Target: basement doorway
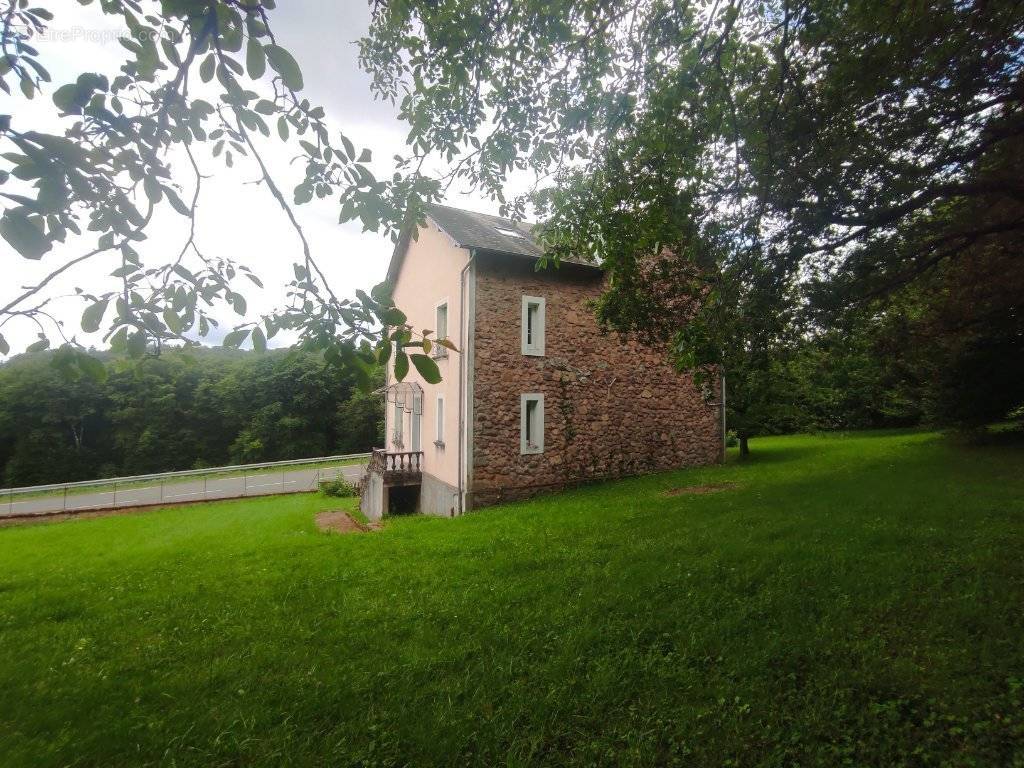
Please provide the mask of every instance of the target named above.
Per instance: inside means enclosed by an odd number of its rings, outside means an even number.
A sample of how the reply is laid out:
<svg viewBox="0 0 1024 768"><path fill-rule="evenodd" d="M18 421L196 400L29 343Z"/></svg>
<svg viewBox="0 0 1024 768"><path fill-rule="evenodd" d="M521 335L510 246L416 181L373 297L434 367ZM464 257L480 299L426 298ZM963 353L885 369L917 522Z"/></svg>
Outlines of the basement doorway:
<svg viewBox="0 0 1024 768"><path fill-rule="evenodd" d="M420 489L420 485L407 485L403 486L393 486L388 489L388 507L387 514L392 516L414 514L418 511Z"/></svg>

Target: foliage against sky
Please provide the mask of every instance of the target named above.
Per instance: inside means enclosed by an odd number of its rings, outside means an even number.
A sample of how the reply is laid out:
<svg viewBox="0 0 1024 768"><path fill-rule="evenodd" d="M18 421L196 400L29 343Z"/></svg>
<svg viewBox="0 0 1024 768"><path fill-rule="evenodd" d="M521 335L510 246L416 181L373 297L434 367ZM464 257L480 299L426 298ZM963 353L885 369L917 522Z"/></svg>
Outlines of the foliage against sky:
<svg viewBox="0 0 1024 768"><path fill-rule="evenodd" d="M794 315L811 300L832 311L893 291L992 238L1013 236L1022 227L1020 169L1004 147L1022 136L1021 69L1024 58L1024 18L1018 2L934 2L910 5L784 0L592 2L489 0L371 4L372 21L359 50L377 97L395 101L410 132L391 178L372 178L361 151L333 127L325 111L302 97L301 51L288 52L273 36L274 3L230 0L105 0L99 5L134 32L124 73L112 79L91 75L46 91L60 109L83 117L69 137L39 136L13 118L2 126L14 179L7 178L3 226L6 239L25 256L38 257L70 227L92 226L102 248L119 250L118 288L91 297L84 325L107 328L115 345L137 350L203 325L206 300L239 306L238 269L186 242L182 263L143 269L134 254L153 204L191 213L182 178L201 180L195 150L212 148L215 163L255 160L261 184L281 206L300 236L289 306L229 335L227 342L260 345L281 326L348 363L367 367L399 346L418 343L407 328L386 342L373 329L391 310L384 292L349 303L332 293L292 214L292 206L321 196L338 200L340 217L393 233L405 213L442 196L454 181L476 188L517 217L532 212L545 221L549 256L589 254L603 261L611 278L600 316L613 327L673 340L681 366L723 363L741 379L744 366L760 367L794 331ZM20 0L7 0L7 25L5 86L31 94L47 80L24 41L9 31L49 23ZM254 137L279 134L296 150L307 177L295 190L282 190L261 161ZM526 170L540 177L534 194L505 199L508 178ZM989 211L984 220L944 211ZM5 311L42 313L29 302Z"/></svg>

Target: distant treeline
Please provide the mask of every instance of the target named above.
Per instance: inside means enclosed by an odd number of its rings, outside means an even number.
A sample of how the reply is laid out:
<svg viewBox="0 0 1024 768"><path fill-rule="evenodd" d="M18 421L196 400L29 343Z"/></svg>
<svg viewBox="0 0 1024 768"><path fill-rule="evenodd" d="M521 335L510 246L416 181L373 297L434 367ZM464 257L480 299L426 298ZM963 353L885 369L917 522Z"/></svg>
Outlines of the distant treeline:
<svg viewBox="0 0 1024 768"><path fill-rule="evenodd" d="M62 364L61 352L24 355L0 366L0 478L6 486L18 486L245 463L368 451L372 446L382 444L383 416L381 396L360 392L349 374L325 363L320 354L292 351L274 351L263 354L217 349L168 350L158 357L139 361L117 359L101 352L93 356L102 363L86 375L79 366Z"/></svg>

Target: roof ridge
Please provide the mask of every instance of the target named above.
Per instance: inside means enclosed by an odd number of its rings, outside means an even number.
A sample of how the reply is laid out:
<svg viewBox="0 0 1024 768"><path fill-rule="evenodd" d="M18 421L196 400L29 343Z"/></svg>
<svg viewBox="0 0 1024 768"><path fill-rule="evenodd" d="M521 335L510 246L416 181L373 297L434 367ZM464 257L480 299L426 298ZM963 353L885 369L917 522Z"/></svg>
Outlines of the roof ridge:
<svg viewBox="0 0 1024 768"><path fill-rule="evenodd" d="M442 208L447 210L469 215L486 217L511 224L520 224L532 227L536 226L537 222L528 221L524 219L519 221L494 214L479 212L440 203L430 203L425 205L425 209L436 208Z"/></svg>

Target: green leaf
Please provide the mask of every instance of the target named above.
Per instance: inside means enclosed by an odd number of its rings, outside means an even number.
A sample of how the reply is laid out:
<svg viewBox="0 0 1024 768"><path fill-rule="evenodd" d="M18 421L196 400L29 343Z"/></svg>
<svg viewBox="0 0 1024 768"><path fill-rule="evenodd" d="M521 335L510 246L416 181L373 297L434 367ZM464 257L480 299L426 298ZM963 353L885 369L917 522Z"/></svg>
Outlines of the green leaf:
<svg viewBox="0 0 1024 768"><path fill-rule="evenodd" d="M287 141L289 137L289 133L288 122L283 114L278 120L277 125L278 132L280 137L283 141Z"/></svg>
<svg viewBox="0 0 1024 768"><path fill-rule="evenodd" d="M264 76L266 65L266 56L264 52L262 44L256 39L250 37L247 45L246 68L251 79L258 80Z"/></svg>
<svg viewBox="0 0 1024 768"><path fill-rule="evenodd" d="M300 67L292 55L284 48L275 44L270 44L265 47L265 52L271 66L282 78L285 85L292 90L301 90L303 86L303 80Z"/></svg>
<svg viewBox="0 0 1024 768"><path fill-rule="evenodd" d="M199 68L199 73L200 77L203 82L210 82L214 76L216 61L215 56L212 52L204 59Z"/></svg>
<svg viewBox="0 0 1024 768"><path fill-rule="evenodd" d="M394 372L397 381L403 381L409 370L409 359L405 352L401 350L396 350L395 357Z"/></svg>
<svg viewBox="0 0 1024 768"><path fill-rule="evenodd" d="M228 293L228 299L236 313L240 315L245 315L247 310L247 303L243 296L237 293Z"/></svg>
<svg viewBox="0 0 1024 768"><path fill-rule="evenodd" d="M52 99L54 103L62 113L80 112L84 102L79 102L79 86L73 83L69 83L58 88L54 93Z"/></svg>
<svg viewBox="0 0 1024 768"><path fill-rule="evenodd" d="M448 349L455 352L459 351L455 345L449 340L446 338L436 340L435 343Z"/></svg>
<svg viewBox="0 0 1024 768"><path fill-rule="evenodd" d="M119 352L123 352L127 347L127 342L128 326L121 326L110 338L110 346L112 351Z"/></svg>
<svg viewBox="0 0 1024 768"><path fill-rule="evenodd" d="M81 319L81 326L84 331L91 333L98 331L109 303L109 299L104 299L93 304L86 308Z"/></svg>
<svg viewBox="0 0 1024 768"><path fill-rule="evenodd" d="M442 377L438 367L434 360L424 354L412 354L411 357L412 362L416 369L427 383L436 384L440 382Z"/></svg>
<svg viewBox="0 0 1024 768"><path fill-rule="evenodd" d="M156 176L152 175L147 175L144 179L143 184L144 190L148 200L155 204L159 203L163 196L162 186Z"/></svg>
<svg viewBox="0 0 1024 768"><path fill-rule="evenodd" d="M252 332L252 339L253 349L258 352L265 352L267 347L266 338L263 331L257 326Z"/></svg>
<svg viewBox="0 0 1024 768"><path fill-rule="evenodd" d="M355 152L355 148L353 144L343 133L340 137L342 141L344 147L349 160L355 160L356 155Z"/></svg>
<svg viewBox="0 0 1024 768"><path fill-rule="evenodd" d="M168 308L163 311L163 319L168 328L174 333L179 334L182 332L184 325L182 319L172 309Z"/></svg>
<svg viewBox="0 0 1024 768"><path fill-rule="evenodd" d="M243 328L244 329L237 329L227 334L223 341L223 346L231 348L239 348L249 335L251 330Z"/></svg>
<svg viewBox="0 0 1024 768"><path fill-rule="evenodd" d="M7 210L0 220L0 235L21 255L26 258L35 260L41 258L52 246L44 234L41 227L36 225L33 221L23 214Z"/></svg>
<svg viewBox="0 0 1024 768"><path fill-rule="evenodd" d="M40 339L27 347L25 352L31 353L43 351L49 347L50 343L48 339L44 337L40 337Z"/></svg>
<svg viewBox="0 0 1024 768"><path fill-rule="evenodd" d="M0 334L0 354L6 355L10 353L10 348L8 343L2 334Z"/></svg>
<svg viewBox="0 0 1024 768"><path fill-rule="evenodd" d="M168 201L175 210L180 214L184 216L191 216L191 210L181 199L175 191L169 187L163 187L163 191Z"/></svg>

